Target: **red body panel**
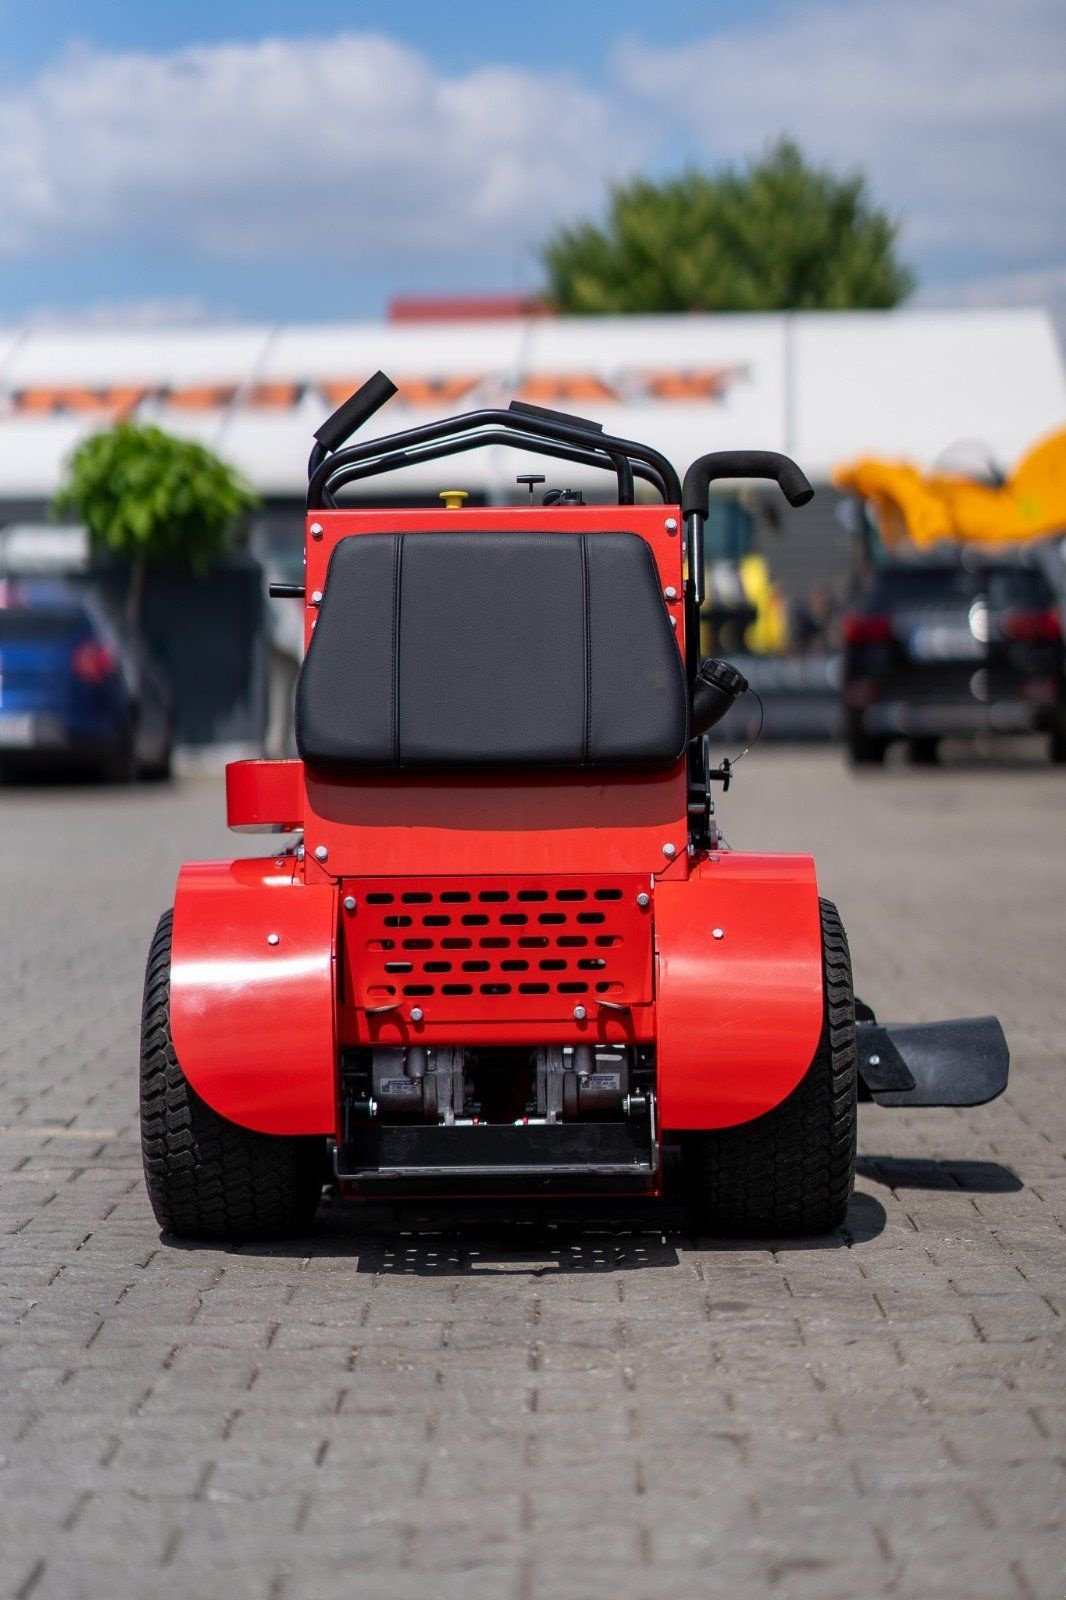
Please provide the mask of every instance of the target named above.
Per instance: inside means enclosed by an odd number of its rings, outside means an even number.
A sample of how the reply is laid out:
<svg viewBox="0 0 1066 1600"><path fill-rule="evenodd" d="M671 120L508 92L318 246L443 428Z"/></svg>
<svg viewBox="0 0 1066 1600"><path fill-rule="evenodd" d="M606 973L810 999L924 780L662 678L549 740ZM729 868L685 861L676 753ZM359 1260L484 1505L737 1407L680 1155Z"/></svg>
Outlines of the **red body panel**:
<svg viewBox="0 0 1066 1600"><path fill-rule="evenodd" d="M637 895L649 888L649 878L556 875L534 878L504 877L370 879L343 883L344 892L356 903L342 918L346 1042L394 1042L511 1044L549 1042L548 1029L567 1042L586 1037L651 1038L652 932L650 905L639 905ZM599 1033L601 1021L615 1023L609 1036ZM587 1014L575 1019L575 1007Z"/></svg>
<svg viewBox="0 0 1066 1600"><path fill-rule="evenodd" d="M226 771L227 826L234 831L253 832L293 832L302 826L305 805L303 766L299 760L242 760L227 764Z"/></svg>
<svg viewBox="0 0 1066 1600"><path fill-rule="evenodd" d="M813 860L808 857L723 852L700 861L687 882L662 882L655 892L655 919L658 956L657 1016L660 1125L669 1130L724 1128L764 1114L794 1090L815 1055L824 1016L820 912Z"/></svg>
<svg viewBox="0 0 1066 1600"><path fill-rule="evenodd" d="M174 914L171 984L171 1025L177 1059L193 1088L212 1108L232 1121L265 1133L332 1134L335 1124L335 966L336 894L330 886L305 884L293 876L294 861L263 860L185 864L179 877Z"/></svg>

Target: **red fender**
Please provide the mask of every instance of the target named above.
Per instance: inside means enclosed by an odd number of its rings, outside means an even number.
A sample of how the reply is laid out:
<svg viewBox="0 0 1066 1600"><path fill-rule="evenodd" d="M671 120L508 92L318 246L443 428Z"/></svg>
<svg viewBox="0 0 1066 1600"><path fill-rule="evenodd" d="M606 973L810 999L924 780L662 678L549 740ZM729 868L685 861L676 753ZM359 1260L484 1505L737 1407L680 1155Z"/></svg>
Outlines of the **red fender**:
<svg viewBox="0 0 1066 1600"><path fill-rule="evenodd" d="M271 1134L332 1134L335 1127L335 994L336 886L294 882L291 857L281 867L272 859L187 863L180 872L175 902L171 978L171 1028L177 1060L196 1093L219 1114L250 1129Z"/></svg>
<svg viewBox="0 0 1066 1600"><path fill-rule="evenodd" d="M655 892L655 920L658 955L657 1015L659 1104L662 1127L672 1130L718 1129L751 1120L776 1106L797 1086L814 1057L823 1025L823 994L821 923L814 863L810 857L723 852L700 862L686 881L660 881Z"/></svg>

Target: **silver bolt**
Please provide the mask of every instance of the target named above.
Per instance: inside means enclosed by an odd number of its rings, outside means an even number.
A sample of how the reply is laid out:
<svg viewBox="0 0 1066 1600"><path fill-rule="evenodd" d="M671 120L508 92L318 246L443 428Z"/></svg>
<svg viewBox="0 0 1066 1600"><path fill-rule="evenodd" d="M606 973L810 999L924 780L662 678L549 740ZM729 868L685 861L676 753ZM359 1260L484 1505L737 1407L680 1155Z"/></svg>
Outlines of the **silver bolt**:
<svg viewBox="0 0 1066 1600"><path fill-rule="evenodd" d="M718 855L713 853L708 856L709 861L713 863L717 863L720 859Z"/></svg>
<svg viewBox="0 0 1066 1600"><path fill-rule="evenodd" d="M267 943L271 946L277 946L280 942L280 934L273 932L267 935Z"/></svg>
<svg viewBox="0 0 1066 1600"><path fill-rule="evenodd" d="M587 1016L587 1011L585 1007L581 1005L574 1006L573 1014L574 1018L579 1021L585 1020Z"/></svg>
<svg viewBox="0 0 1066 1600"><path fill-rule="evenodd" d="M669 860L676 856L677 852L676 846L672 843L668 842L662 846L662 852Z"/></svg>
<svg viewBox="0 0 1066 1600"><path fill-rule="evenodd" d="M295 854L298 861L302 862L305 858L305 848L303 844L297 846Z"/></svg>
<svg viewBox="0 0 1066 1600"><path fill-rule="evenodd" d="M881 1061L879 1054L873 1054L868 1057L868 1064L872 1066L876 1066L880 1065Z"/></svg>
<svg viewBox="0 0 1066 1600"><path fill-rule="evenodd" d="M717 940L724 938L724 929L717 927L712 930L712 937Z"/></svg>
<svg viewBox="0 0 1066 1600"><path fill-rule="evenodd" d="M320 605L323 599L323 593L319 590L314 590L311 596L311 604L316 607Z"/></svg>
<svg viewBox="0 0 1066 1600"><path fill-rule="evenodd" d="M313 539L320 540L323 535L323 528L321 524L316 522L311 525L309 530Z"/></svg>
<svg viewBox="0 0 1066 1600"><path fill-rule="evenodd" d="M676 601L678 592L675 586L669 586L664 590L665 598L669 601Z"/></svg>
<svg viewBox="0 0 1066 1600"><path fill-rule="evenodd" d="M314 854L316 860L323 863L328 860L328 850L326 846L321 845L315 848Z"/></svg>
<svg viewBox="0 0 1066 1600"><path fill-rule="evenodd" d="M676 533L678 526L677 519L670 517L665 520L665 529L671 534Z"/></svg>
<svg viewBox="0 0 1066 1600"><path fill-rule="evenodd" d="M349 913L353 913L356 909L356 900L354 896L349 895L344 898L343 903L344 910Z"/></svg>
<svg viewBox="0 0 1066 1600"><path fill-rule="evenodd" d="M641 891L636 898L636 903L643 908L647 907L650 903L650 895L646 892Z"/></svg>
<svg viewBox="0 0 1066 1600"><path fill-rule="evenodd" d="M418 1023L422 1021L424 1014L421 1007L416 1006L411 1009L410 1015L411 1021Z"/></svg>

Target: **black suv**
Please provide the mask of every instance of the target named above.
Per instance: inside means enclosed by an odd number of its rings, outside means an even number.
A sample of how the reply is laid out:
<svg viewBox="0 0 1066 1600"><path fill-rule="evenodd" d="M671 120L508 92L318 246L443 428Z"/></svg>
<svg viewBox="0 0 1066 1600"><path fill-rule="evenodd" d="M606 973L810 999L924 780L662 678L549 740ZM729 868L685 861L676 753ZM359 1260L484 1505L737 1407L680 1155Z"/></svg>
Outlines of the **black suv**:
<svg viewBox="0 0 1066 1600"><path fill-rule="evenodd" d="M934 762L941 737L980 732L1007 734L1047 732L1052 762L1066 762L1066 702L1062 627L1054 589L1040 568L1015 562L980 559L876 567L849 612L842 618L843 662L842 688L847 752L855 764L882 763L891 741L905 739L912 762Z"/></svg>

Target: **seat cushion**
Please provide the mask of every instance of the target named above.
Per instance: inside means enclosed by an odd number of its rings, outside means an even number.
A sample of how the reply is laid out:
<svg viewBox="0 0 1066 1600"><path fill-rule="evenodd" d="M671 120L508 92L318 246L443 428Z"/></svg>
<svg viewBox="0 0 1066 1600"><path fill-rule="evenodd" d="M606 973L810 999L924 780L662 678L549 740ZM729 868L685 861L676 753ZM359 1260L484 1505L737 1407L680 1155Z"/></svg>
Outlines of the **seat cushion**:
<svg viewBox="0 0 1066 1600"><path fill-rule="evenodd" d="M674 763L684 751L688 725L686 679L650 547L638 535L622 532L584 534L460 530L348 536L338 542L330 561L324 595L296 692L296 736L299 753L309 765L344 769L550 767Z"/></svg>

